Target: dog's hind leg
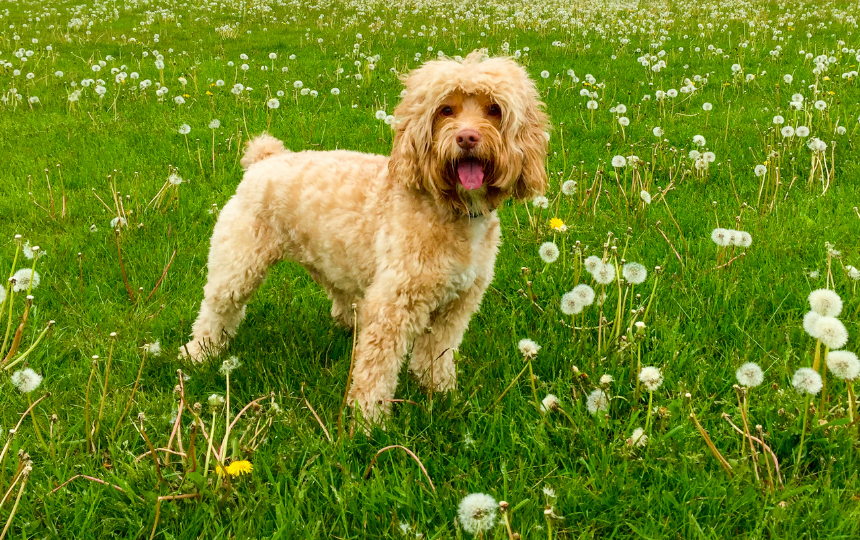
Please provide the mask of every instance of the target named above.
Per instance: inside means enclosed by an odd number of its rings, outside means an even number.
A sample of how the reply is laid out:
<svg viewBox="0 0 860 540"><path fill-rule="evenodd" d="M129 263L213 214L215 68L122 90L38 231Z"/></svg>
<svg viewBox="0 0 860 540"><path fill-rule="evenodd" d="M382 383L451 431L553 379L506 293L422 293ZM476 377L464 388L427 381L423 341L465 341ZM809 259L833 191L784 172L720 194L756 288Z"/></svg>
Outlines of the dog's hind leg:
<svg viewBox="0 0 860 540"><path fill-rule="evenodd" d="M431 321L426 332L417 337L414 344L409 369L416 377L424 388L442 392L452 390L456 387L456 367L453 360L453 350L459 347L472 315L478 308L485 290L492 278L491 274L478 277L472 287L461 293L459 297L431 315Z"/></svg>
<svg viewBox="0 0 860 540"><path fill-rule="evenodd" d="M193 339L180 349L180 355L201 361L204 355L217 355L225 348L244 316L245 306L255 291L264 282L269 267L281 257L280 238L269 222L256 216L239 197L234 197L224 207L214 228L208 262L208 280L204 288L204 295L199 314L193 326Z"/></svg>

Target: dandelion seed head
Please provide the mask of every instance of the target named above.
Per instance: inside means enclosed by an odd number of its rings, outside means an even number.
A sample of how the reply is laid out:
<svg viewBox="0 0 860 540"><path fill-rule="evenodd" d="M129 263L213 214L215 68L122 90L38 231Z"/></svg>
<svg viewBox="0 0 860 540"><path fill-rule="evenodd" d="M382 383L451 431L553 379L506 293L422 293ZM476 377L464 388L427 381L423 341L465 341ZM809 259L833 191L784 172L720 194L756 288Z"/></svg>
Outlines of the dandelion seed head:
<svg viewBox="0 0 860 540"><path fill-rule="evenodd" d="M143 351L153 356L157 356L161 354L162 350L160 340L156 340L156 341L152 343L148 343L143 345Z"/></svg>
<svg viewBox="0 0 860 540"><path fill-rule="evenodd" d="M560 308L565 315L574 315L580 313L583 308L583 304L581 304L578 296L573 291L563 294L561 299Z"/></svg>
<svg viewBox="0 0 860 540"><path fill-rule="evenodd" d="M601 264L594 273L593 276L596 282L603 285L610 284L615 280L616 272L615 266L610 263L601 263Z"/></svg>
<svg viewBox="0 0 860 540"><path fill-rule="evenodd" d="M844 380L851 381L855 380L860 374L860 361L855 353L847 351L838 350L829 352L826 360L827 366L834 375L839 378Z"/></svg>
<svg viewBox="0 0 860 540"><path fill-rule="evenodd" d="M576 194L577 182L573 180L567 180L562 185L562 193L569 196Z"/></svg>
<svg viewBox="0 0 860 540"><path fill-rule="evenodd" d="M797 370L793 376L792 380L792 384L797 391L802 394L804 393L812 395L818 394L822 387L822 378L816 371L811 368L804 367Z"/></svg>
<svg viewBox="0 0 860 540"><path fill-rule="evenodd" d="M713 242L719 246L724 247L729 246L729 230L722 228L715 228L711 234L711 238Z"/></svg>
<svg viewBox="0 0 860 540"><path fill-rule="evenodd" d="M588 306L593 304L595 299L595 292L588 284L580 284L575 287L569 294L573 295L577 299L577 303L582 307Z"/></svg>
<svg viewBox="0 0 860 540"><path fill-rule="evenodd" d="M223 361L221 366L219 370L222 375L227 376L240 366L241 364L237 356L232 356L227 359Z"/></svg>
<svg viewBox="0 0 860 540"><path fill-rule="evenodd" d="M558 258L560 253L557 245L553 242L545 242L540 246L539 251L540 256L543 261L548 264L555 262Z"/></svg>
<svg viewBox="0 0 860 540"><path fill-rule="evenodd" d="M827 289L817 289L809 294L808 300L813 311L824 317L838 317L843 307L843 303L839 295L834 291Z"/></svg>
<svg viewBox="0 0 860 540"><path fill-rule="evenodd" d="M814 311L809 311L804 315L803 322L803 327L807 334L812 337L817 339L817 333L816 326L818 322L821 317L821 315Z"/></svg>
<svg viewBox="0 0 860 540"><path fill-rule="evenodd" d="M649 192L643 189L640 193L640 198L645 204L650 205L652 200L652 198Z"/></svg>
<svg viewBox="0 0 860 540"><path fill-rule="evenodd" d="M458 509L458 515L459 521L464 530L470 534L475 535L482 533L489 530L495 525L497 506L495 499L489 495L481 493L473 493L463 498L460 503Z"/></svg>
<svg viewBox="0 0 860 540"><path fill-rule="evenodd" d="M763 382L764 375L760 366L756 363L752 362L748 362L739 367L736 372L736 377L740 385L746 387L750 388L758 386Z"/></svg>
<svg viewBox="0 0 860 540"><path fill-rule="evenodd" d="M613 167L618 168L626 167L627 161L623 156L617 155L612 158L611 163Z"/></svg>
<svg viewBox="0 0 860 540"><path fill-rule="evenodd" d="M539 208L544 209L549 206L549 202L546 196L538 196L533 199L532 203L535 208Z"/></svg>
<svg viewBox="0 0 860 540"><path fill-rule="evenodd" d="M518 348L520 352L524 357L528 358L532 358L536 356L538 352L542 347L532 340L527 338L525 338L520 340L518 344Z"/></svg>
<svg viewBox="0 0 860 540"><path fill-rule="evenodd" d="M826 346L832 349L839 349L847 343L848 337L848 333L843 323L834 317L826 316L822 316L818 320L815 326L816 337Z"/></svg>
<svg viewBox="0 0 860 540"><path fill-rule="evenodd" d="M560 402L557 396L552 394L548 394L541 402L541 410L544 412L549 412L557 410L560 406Z"/></svg>
<svg viewBox="0 0 860 540"><path fill-rule="evenodd" d="M43 379L43 377L30 368L26 368L12 373L11 381L16 388L22 393L29 393L37 389L40 385Z"/></svg>
<svg viewBox="0 0 860 540"><path fill-rule="evenodd" d="M15 292L25 292L29 290L37 288L41 281L41 277L39 273L34 271L30 268L22 268L15 272L12 277L16 281L12 289Z"/></svg>
<svg viewBox="0 0 860 540"><path fill-rule="evenodd" d="M635 428L629 440L629 444L633 446L641 447L645 447L648 443L648 437L645 433L643 428Z"/></svg>
<svg viewBox="0 0 860 540"><path fill-rule="evenodd" d="M608 410L609 406L609 400L607 395L602 389L596 389L590 393L586 401L587 410L592 414L596 414L599 412L604 412Z"/></svg>
<svg viewBox="0 0 860 540"><path fill-rule="evenodd" d="M622 274L625 280L634 285L643 283L647 277L647 269L641 263L632 262L624 265L622 269Z"/></svg>
<svg viewBox="0 0 860 540"><path fill-rule="evenodd" d="M641 369L639 376L639 380L649 392L654 392L663 384L663 376L659 369L653 366L646 366Z"/></svg>
<svg viewBox="0 0 860 540"><path fill-rule="evenodd" d="M589 273L593 275L602 264L602 259L599 257L593 255L586 258L584 262L584 266Z"/></svg>

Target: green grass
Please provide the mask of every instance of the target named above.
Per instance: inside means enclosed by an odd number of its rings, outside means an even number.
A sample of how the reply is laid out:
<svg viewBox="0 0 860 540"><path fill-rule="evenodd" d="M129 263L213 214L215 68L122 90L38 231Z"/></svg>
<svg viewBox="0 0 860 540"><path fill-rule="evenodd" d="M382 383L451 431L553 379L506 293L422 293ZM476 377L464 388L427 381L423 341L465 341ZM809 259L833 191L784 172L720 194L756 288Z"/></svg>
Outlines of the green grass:
<svg viewBox="0 0 860 540"><path fill-rule="evenodd" d="M826 287L828 241L842 254L832 261L833 288L845 302L841 317L851 336L845 349L857 351L860 297L844 266L860 266L860 168L857 76L858 31L852 2L753 3L745 8L698 2L646 3L630 11L609 5L424 3L420 4L275 2L181 5L170 2L104 4L32 1L0 3L0 57L13 67L0 69L0 157L0 272L11 268L17 235L48 252L36 265L41 277L20 350L29 348L50 319L57 325L26 360L45 379L32 398L51 393L34 408L44 447L28 414L0 466L0 498L25 451L33 464L7 538L150 538L159 496L200 493L198 499L161 502L157 538L400 538L402 523L426 538L468 538L455 521L459 500L479 491L510 503L512 528L526 538L858 538L858 427L847 422L845 383L828 377L829 407L808 427L803 458L796 460L805 400L790 385L794 369L811 365L815 342L800 327L810 290ZM134 423L141 411L154 446L165 447L178 405L176 369L185 371L188 401L200 403L209 430L208 396L227 390L218 363L191 367L176 360L202 298L213 205L224 206L241 178L237 149L248 136L268 129L293 150L345 148L387 154L392 132L373 113L394 110L401 88L396 76L443 51L453 56L482 46L499 55L507 42L537 81L554 126L548 163L551 210L508 202L500 211L504 239L495 277L460 349L458 391L428 396L403 371L388 429L337 435L337 419L349 369L352 334L333 325L326 296L296 263L280 263L254 298L230 350L242 363L230 379L231 413L272 391L282 413L265 406L237 425L238 434L275 415L256 453L232 442L230 455L253 462L254 472L225 486L188 471L180 459L163 460L161 485ZM602 253L609 231L624 259L643 263L651 272L634 307L650 300L657 266L663 267L647 318L641 363L660 367L666 380L652 398L661 409L645 448L631 448L624 441L644 424L649 396L634 397L636 346L597 343L598 306L585 309L585 329L572 332L558 300L577 283L576 241L585 256ZM766 382L751 394L750 423L761 424L782 468L784 489L757 480L742 439L720 415L743 425L734 389L736 368L748 360L762 365ZM818 178L809 183L812 153L802 140L785 144L771 120L778 113L825 141L834 179L824 195ZM522 377L492 410L491 406L524 365L516 343L527 336L543 346L533 365L538 396L558 395L566 415L536 411L528 381ZM650 207L620 195L610 159L634 154L647 161ZM728 267L709 237L717 223L751 232L753 244ZM29 404L0 369L0 446ZM89 415L106 403L94 451L87 451L86 392L93 354L101 357L93 373ZM584 400L605 373L614 376L607 415L589 415ZM768 160L768 179L779 173L783 183L774 205L761 201L754 167ZM146 359L135 401L115 437L110 436L130 396L146 344L157 340L165 353ZM697 174L687 154L699 133L716 156L706 175ZM166 101L138 88L140 80L160 81L152 51L165 55ZM174 202L149 205L173 168L185 179ZM688 417L692 409L734 471L727 476ZM656 90L679 89L696 74L709 79L692 93L657 102ZM105 78L106 95L99 100L91 84L71 106L72 80ZM362 478L378 450L400 444L416 453L436 487L434 492L415 461L399 449L385 452ZM567 254L549 266L538 257L538 245L554 239ZM109 223L115 216L112 189L120 194L129 224L116 236ZM800 50L836 58L818 78ZM635 59L662 50L668 66L656 74ZM623 135L610 109L621 102L631 122ZM117 85L109 68L124 66L141 76ZM21 481L0 509L0 528L9 518ZM80 478L53 493L54 488L78 474L99 478L123 491ZM788 109L793 93L802 93L808 103L801 114ZM305 394L334 439L330 443L301 396ZM599 94L593 121L581 88ZM24 311L20 293L11 312L13 333ZM613 322L618 292L606 297L606 318ZM561 182L578 180L576 196L560 195ZM102 395L108 352L115 343L106 396ZM229 91L235 81L254 88L239 99ZM548 219L564 218L568 232L552 233ZM587 190L601 173L604 192L598 199ZM219 119L213 172L211 119ZM134 302L125 288L117 250L117 239ZM183 414L183 445L188 447L192 422ZM543 508L549 504L558 517L548 530ZM285 92L276 111L265 106L279 89ZM34 51L25 65L13 53L21 47ZM215 27L235 24L235 36L220 36ZM320 95L298 95L296 79ZM508 538L499 524L483 537ZM197 460L203 462L206 447L197 434ZM586 72L605 87L584 86ZM176 131L184 122L192 127L187 139ZM98 74L89 66L112 55ZM81 29L68 28L71 17L84 19ZM664 143L651 133L656 125L665 130ZM828 107L819 113L810 104L820 98ZM669 40L653 48L664 28ZM373 71L365 57L379 55Z"/></svg>

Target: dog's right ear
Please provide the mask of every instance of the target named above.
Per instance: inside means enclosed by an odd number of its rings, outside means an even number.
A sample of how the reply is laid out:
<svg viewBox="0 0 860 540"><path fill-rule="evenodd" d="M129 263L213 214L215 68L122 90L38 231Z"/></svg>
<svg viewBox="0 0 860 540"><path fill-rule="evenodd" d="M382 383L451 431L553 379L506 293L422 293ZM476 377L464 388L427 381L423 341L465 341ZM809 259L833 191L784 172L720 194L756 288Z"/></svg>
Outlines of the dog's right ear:
<svg viewBox="0 0 860 540"><path fill-rule="evenodd" d="M432 116L428 116L421 106L407 95L395 111L395 137L388 167L390 176L393 181L401 183L409 187L435 192L435 189L429 156L432 142Z"/></svg>

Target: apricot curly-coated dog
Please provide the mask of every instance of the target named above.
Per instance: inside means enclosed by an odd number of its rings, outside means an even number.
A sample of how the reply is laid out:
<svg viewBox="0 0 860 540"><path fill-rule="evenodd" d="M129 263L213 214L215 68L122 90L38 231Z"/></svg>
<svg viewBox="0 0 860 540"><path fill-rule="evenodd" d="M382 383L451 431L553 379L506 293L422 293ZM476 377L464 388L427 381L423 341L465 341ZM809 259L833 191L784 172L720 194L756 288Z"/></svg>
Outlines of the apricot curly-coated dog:
<svg viewBox="0 0 860 540"><path fill-rule="evenodd" d="M331 316L346 326L353 326L353 304L357 305L357 344L350 400L368 420L379 421L390 407L402 362L411 348L410 369L426 388L447 392L457 385L453 354L493 277L501 230L495 209L507 198L530 199L545 192L548 124L534 83L523 68L509 58L488 58L483 51L475 51L460 61L445 59L427 62L404 78L407 93L395 111L395 135L391 157L340 150L289 152L279 140L264 134L250 141L241 162L247 171L234 196L223 208L213 232L204 297L193 331L193 339L180 349L181 354L196 360L222 352L243 317L246 304L266 277L269 266L284 258L301 263L332 300Z"/></svg>

